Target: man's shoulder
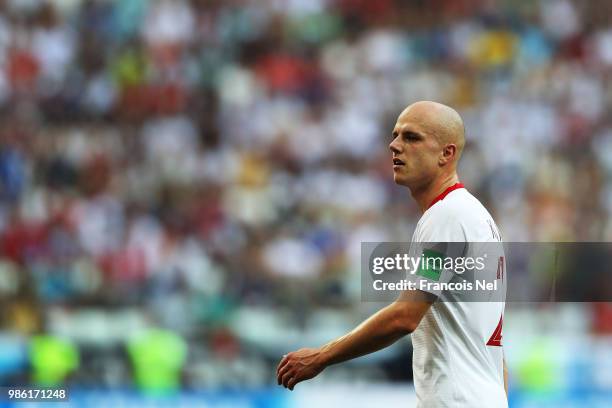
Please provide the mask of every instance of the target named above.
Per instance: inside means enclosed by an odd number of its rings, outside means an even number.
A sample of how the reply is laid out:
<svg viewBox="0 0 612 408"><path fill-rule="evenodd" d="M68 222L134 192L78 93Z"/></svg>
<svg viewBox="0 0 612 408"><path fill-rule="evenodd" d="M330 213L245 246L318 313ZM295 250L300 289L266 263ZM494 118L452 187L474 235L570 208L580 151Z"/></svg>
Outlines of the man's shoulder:
<svg viewBox="0 0 612 408"><path fill-rule="evenodd" d="M423 214L420 223L422 236L429 236L428 231L436 235L440 234L450 240L458 240L462 238L467 241L473 240L483 236L483 232L489 231L489 224L494 225L492 217L482 203L468 191L464 189L460 189L453 192L442 200L436 203Z"/></svg>
<svg viewBox="0 0 612 408"><path fill-rule="evenodd" d="M462 188L454 191L442 200L439 201L426 211L424 217L428 217L446 220L459 220L481 215L488 215L488 212L481 202L467 190Z"/></svg>

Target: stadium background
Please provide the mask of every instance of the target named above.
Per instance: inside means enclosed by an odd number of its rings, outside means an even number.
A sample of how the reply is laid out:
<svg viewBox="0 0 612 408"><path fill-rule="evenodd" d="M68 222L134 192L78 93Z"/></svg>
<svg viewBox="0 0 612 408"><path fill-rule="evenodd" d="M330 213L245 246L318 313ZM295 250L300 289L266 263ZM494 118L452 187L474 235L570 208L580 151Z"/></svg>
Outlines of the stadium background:
<svg viewBox="0 0 612 408"><path fill-rule="evenodd" d="M466 121L468 143L459 172L464 183L491 210L506 241L609 241L612 236L612 115L612 48L611 3L604 1L527 1L259 0L176 1L116 0L0 0L0 385L68 385L74 406L335 406L410 406L413 398L409 339L384 351L325 371L320 377L289 392L275 386L275 367L283 352L323 343L348 330L381 305L360 302L359 257L360 241L409 240L420 214L406 191L394 185L387 146L397 113L408 103L421 99L437 100L456 107ZM612 396L612 308L605 303L508 304L504 328L513 407L609 406Z"/></svg>

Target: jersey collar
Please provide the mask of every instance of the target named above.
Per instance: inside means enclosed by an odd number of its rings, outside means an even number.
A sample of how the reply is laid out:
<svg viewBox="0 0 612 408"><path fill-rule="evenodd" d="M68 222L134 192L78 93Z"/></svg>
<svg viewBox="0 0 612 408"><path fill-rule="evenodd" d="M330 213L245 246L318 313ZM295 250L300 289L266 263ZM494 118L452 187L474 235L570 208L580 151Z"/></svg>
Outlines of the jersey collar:
<svg viewBox="0 0 612 408"><path fill-rule="evenodd" d="M430 208L439 201L443 200L449 193L457 189L464 188L464 184L459 182L447 188L440 194L436 197L434 199L431 203L427 208L428 209Z"/></svg>

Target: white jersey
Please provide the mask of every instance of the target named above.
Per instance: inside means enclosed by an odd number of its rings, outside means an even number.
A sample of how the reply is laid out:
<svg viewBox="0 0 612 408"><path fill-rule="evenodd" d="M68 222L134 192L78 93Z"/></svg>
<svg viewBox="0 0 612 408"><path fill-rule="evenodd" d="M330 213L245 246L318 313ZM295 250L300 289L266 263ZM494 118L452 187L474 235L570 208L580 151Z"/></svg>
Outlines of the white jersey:
<svg viewBox="0 0 612 408"><path fill-rule="evenodd" d="M499 262L487 262L495 265L482 272L503 284L503 296L493 301L466 301L465 292L446 291L443 295L452 301L438 300L431 306L412 335L414 380L419 408L431 407L474 408L495 408L508 406L503 379L503 354L501 336L505 299L505 261L502 245L491 244L501 248ZM464 256L475 255L474 248L478 243L501 242L499 232L491 216L481 203L459 183L441 194L425 212L419 222L414 233L413 242L460 242L464 249ZM435 280L439 282L450 282L459 278L456 270L442 270ZM443 294L438 290L424 290L439 296Z"/></svg>

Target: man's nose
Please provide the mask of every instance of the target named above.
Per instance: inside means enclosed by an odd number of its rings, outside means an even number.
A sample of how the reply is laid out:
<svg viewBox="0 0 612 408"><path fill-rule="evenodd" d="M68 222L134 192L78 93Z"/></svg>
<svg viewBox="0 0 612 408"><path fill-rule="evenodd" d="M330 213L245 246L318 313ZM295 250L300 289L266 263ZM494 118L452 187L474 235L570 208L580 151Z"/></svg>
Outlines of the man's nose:
<svg viewBox="0 0 612 408"><path fill-rule="evenodd" d="M395 154L399 154L402 152L401 145L398 141L396 137L389 145L389 149Z"/></svg>

